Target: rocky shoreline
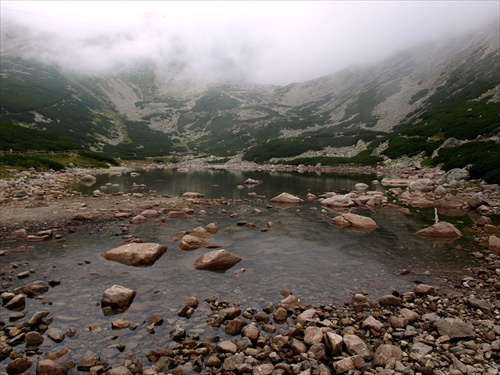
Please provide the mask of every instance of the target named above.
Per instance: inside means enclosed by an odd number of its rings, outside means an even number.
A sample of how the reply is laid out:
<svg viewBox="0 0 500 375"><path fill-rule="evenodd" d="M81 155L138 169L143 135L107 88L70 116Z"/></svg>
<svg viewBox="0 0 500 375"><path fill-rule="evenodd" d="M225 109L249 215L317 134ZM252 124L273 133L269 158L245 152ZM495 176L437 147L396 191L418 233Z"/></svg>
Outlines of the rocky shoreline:
<svg viewBox="0 0 500 375"><path fill-rule="evenodd" d="M150 351L145 360L131 351L124 363L106 363L97 352L74 358L66 349L44 352L43 340L62 340L72 334L51 329L50 309L26 315L19 308L24 298L37 298L57 280L26 285L19 290L9 290L8 281L15 273L2 275L2 309L10 311L8 320L0 321L0 358L7 374L48 374L105 373L110 375L131 374L186 374L190 373L247 374L498 374L500 370L500 267L498 240L500 229L491 218L500 213L500 191L498 186L468 180L464 170L446 174L438 170L354 169L342 168L240 165L215 167L293 171L376 173L387 188L387 194L367 191L361 186L347 194L333 194L307 199L321 199L324 209L349 212L353 207L374 210L393 205L404 211L411 207L432 207L441 212L469 215L475 223L466 230L474 234L478 249L470 255L481 261L481 266L468 269L470 277L447 283L446 287L420 284L410 291L393 290L375 302L363 290L342 306L324 305L310 306L288 290L281 291L282 299L259 309L216 299L200 301L194 296L179 307L178 316L189 320L200 304L208 304L210 311L203 325L218 329L218 335L208 337L176 327L164 327L164 317L156 315L145 317L147 325L134 329L145 329L150 333L160 330L170 335L171 345ZM13 236L30 241L42 240L54 228L111 220L132 220L150 210L166 215L179 215L209 206L228 203L217 200L208 200L201 196L168 197L147 193L109 195L97 187L91 197L71 191L71 185L85 176L99 173L124 173L133 170L162 167L155 165L133 165L104 171L70 170L60 173L24 173L11 180L0 181L0 234L4 239ZM130 328L131 322L114 319L117 329ZM214 167L181 165L174 168ZM2 249L3 254L7 260L9 251Z"/></svg>

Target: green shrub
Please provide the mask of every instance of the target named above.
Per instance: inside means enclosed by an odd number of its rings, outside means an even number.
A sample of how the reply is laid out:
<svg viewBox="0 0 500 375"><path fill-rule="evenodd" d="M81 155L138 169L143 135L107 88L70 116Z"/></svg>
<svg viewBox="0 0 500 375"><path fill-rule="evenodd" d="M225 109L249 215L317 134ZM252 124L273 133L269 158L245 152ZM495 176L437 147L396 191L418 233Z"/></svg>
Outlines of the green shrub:
<svg viewBox="0 0 500 375"><path fill-rule="evenodd" d="M447 171L451 169L467 167L472 178L477 179L482 178L491 183L495 183L500 184L500 143L492 141L477 141L475 142L469 142L458 146L440 149L437 157L432 160L433 165L438 165L442 164L442 168Z"/></svg>
<svg viewBox="0 0 500 375"><path fill-rule="evenodd" d="M48 158L42 156L30 155L23 155L11 154L9 155L0 155L0 164L7 166L19 166L23 167L27 169L34 168L38 171L49 170L49 169L56 170L60 170L64 169L64 165Z"/></svg>
<svg viewBox="0 0 500 375"><path fill-rule="evenodd" d="M110 156L106 155L102 153L86 151L84 152L80 152L79 155L89 158L108 163L115 166L119 166L120 165L115 159Z"/></svg>

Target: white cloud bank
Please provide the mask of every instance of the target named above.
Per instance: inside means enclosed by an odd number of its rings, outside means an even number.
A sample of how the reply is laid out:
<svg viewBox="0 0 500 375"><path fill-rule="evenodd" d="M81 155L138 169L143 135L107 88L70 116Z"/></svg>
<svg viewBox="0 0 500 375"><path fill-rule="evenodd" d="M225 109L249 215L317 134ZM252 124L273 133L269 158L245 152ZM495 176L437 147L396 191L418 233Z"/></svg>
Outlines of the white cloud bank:
<svg viewBox="0 0 500 375"><path fill-rule="evenodd" d="M284 84L311 79L340 70L348 65L373 62L418 43L462 34L499 20L500 2L494 1L250 1L55 1L1 1L2 24L6 21L14 21L32 30L31 36L39 45L40 53L77 70L104 69L139 58L148 57L160 62L167 62L176 59L187 62L192 69L229 80L271 84Z"/></svg>

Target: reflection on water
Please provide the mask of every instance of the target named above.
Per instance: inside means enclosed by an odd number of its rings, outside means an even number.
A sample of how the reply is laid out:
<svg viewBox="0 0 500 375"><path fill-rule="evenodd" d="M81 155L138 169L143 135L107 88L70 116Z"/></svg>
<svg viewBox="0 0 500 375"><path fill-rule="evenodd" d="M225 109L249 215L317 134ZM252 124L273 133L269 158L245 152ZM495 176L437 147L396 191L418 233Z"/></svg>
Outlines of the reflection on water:
<svg viewBox="0 0 500 375"><path fill-rule="evenodd" d="M143 328L148 317L156 312L166 318L167 327L180 324L192 334L212 328L204 326L209 307L202 303L192 319L178 318L177 311L190 296L196 296L202 301L213 296L229 301L240 301L244 307L261 307L269 301L277 302L280 298L279 291L288 287L306 303L328 303L341 304L355 293L365 289L374 300L394 289L402 292L411 290L416 282L436 283L436 278L443 276L459 278L464 267L470 265L471 245L465 237L452 243L440 244L415 236L414 232L434 223L418 214L405 215L394 208L384 208L377 212L358 212L374 219L380 227L375 231L367 234L340 229L329 224L334 212L323 213L318 202L306 202L297 207L281 208L268 206L268 199L284 191L304 197L309 192L319 195L328 191L350 191L356 182L366 182L373 189L381 187L372 184L374 175L344 176L214 170L203 170L180 173L169 170L140 171L140 176L99 176L93 187L74 186L87 194L100 186L118 185L116 191L132 191L133 183L146 185L146 189L167 195L179 195L187 191L202 192L209 198L226 197L241 202L221 207L206 207L206 214L195 213L191 219L167 220L163 225L155 225L151 222L130 227L130 235L138 236L145 242L156 242L168 246L167 252L151 267L136 268L105 260L100 254L124 243L119 223L81 226L76 233L63 233L67 243L32 243L33 250L9 254L1 259L0 273L14 274L31 269L36 270L28 279L19 280L14 276L10 290L31 280L61 279L61 285L51 288L41 300L27 300L27 316L48 307L55 322L50 326L64 330L74 328L78 334L58 344L46 340L44 350L63 346L83 355L88 350L101 353L114 364L126 357L113 347L120 342L126 343L127 351L135 350L146 352L167 343L169 328L164 328L161 335L151 335ZM194 270L194 260L208 250L183 251L179 248L176 233L216 222L219 228L212 241L244 260L223 274ZM111 331L111 321L117 317L105 317L99 305L103 291L116 283L138 291L130 308L118 317L131 321L143 329ZM237 189L248 178L263 180L262 184L249 188ZM19 246L24 243L12 241L1 243L2 248ZM397 269L411 269L411 273L404 276L395 275ZM254 223L255 227L237 226L238 220ZM0 320L8 320L10 312L2 308ZM270 223L275 225L268 231L260 231ZM236 274L233 270L243 268L245 272ZM254 213L253 208L263 210L260 215ZM248 192L264 198L257 199Z"/></svg>
<svg viewBox="0 0 500 375"><path fill-rule="evenodd" d="M154 191L159 194L175 196L180 195L187 191L203 192L207 198L214 199L222 197L229 199L239 199L243 197L250 191L262 196L270 198L285 191L289 193L303 196L309 192L316 194L322 194L329 191L347 192L352 190L357 182L363 182L369 185L372 190L379 189L378 185L371 184L377 176L364 174L354 175L337 175L333 178L331 174L274 172L262 171L251 171L208 169L190 170L184 173L169 169L154 169L146 171L137 171L138 175L127 173L119 176L115 175L98 175L95 183L91 186L86 186L81 183L75 184L74 190L80 191L86 194L91 194L96 188L103 188L104 192L111 194L119 192L145 192ZM263 184L249 186L243 191L236 189L237 186L243 184L248 178L265 181Z"/></svg>

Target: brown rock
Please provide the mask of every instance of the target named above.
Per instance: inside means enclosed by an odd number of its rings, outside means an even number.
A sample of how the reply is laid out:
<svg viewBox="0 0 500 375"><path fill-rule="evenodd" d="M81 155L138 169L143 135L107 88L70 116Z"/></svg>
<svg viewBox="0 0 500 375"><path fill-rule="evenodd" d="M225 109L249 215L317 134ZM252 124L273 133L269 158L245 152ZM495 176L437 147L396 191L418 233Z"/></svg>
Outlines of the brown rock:
<svg viewBox="0 0 500 375"><path fill-rule="evenodd" d="M214 250L204 254L196 260L195 264L195 268L199 270L224 271L230 268L242 260L241 258L228 252L223 249L218 250Z"/></svg>
<svg viewBox="0 0 500 375"><path fill-rule="evenodd" d="M343 336L343 341L345 346L348 353L352 355L361 355L365 359L371 360L373 355L372 351L366 342L357 336L348 334Z"/></svg>
<svg viewBox="0 0 500 375"><path fill-rule="evenodd" d="M452 224L447 222L441 221L427 228L425 228L415 233L415 234L423 237L438 238L454 238L462 236L461 232Z"/></svg>
<svg viewBox="0 0 500 375"><path fill-rule="evenodd" d="M460 319L448 318L439 318L434 323L440 335L445 336L445 335L452 339L474 338L476 336L472 325L467 323Z"/></svg>
<svg viewBox="0 0 500 375"><path fill-rule="evenodd" d="M51 359L43 359L38 362L36 372L37 375L66 375L68 371L64 366Z"/></svg>
<svg viewBox="0 0 500 375"><path fill-rule="evenodd" d="M110 307L115 310L118 309L127 309L132 302L136 294L134 290L121 286L117 285L113 285L112 287L104 291L103 296L101 302L101 307Z"/></svg>
<svg viewBox="0 0 500 375"><path fill-rule="evenodd" d="M105 253L101 254L105 259L118 262L124 264L134 266L149 266L155 263L167 250L166 246L154 243L130 243L110 250Z"/></svg>
<svg viewBox="0 0 500 375"><path fill-rule="evenodd" d="M243 327L247 325L247 322L241 318L236 318L234 319L229 321L226 326L225 329L225 333L229 335L237 335L241 333L243 328Z"/></svg>
<svg viewBox="0 0 500 375"><path fill-rule="evenodd" d="M148 220L146 216L142 215L137 215L130 219L130 223L133 224L141 224L145 223Z"/></svg>
<svg viewBox="0 0 500 375"><path fill-rule="evenodd" d="M379 300L379 304L382 306L400 306L402 303L402 299L393 295L384 295L386 296L382 296Z"/></svg>
<svg viewBox="0 0 500 375"><path fill-rule="evenodd" d="M31 331L27 333L26 334L25 338L26 346L28 347L32 347L32 346L36 347L43 343L44 339L43 335L36 331Z"/></svg>
<svg viewBox="0 0 500 375"><path fill-rule="evenodd" d="M23 311L26 305L26 299L25 295L21 294L18 294L3 306L7 309L15 311Z"/></svg>
<svg viewBox="0 0 500 375"><path fill-rule="evenodd" d="M345 228L351 228L363 230L368 231L372 231L378 228L378 226L374 220L368 217L363 216L350 213L346 213L332 219L332 224Z"/></svg>
<svg viewBox="0 0 500 375"><path fill-rule="evenodd" d="M186 192L181 196L184 198L204 198L205 196L204 194L195 192Z"/></svg>
<svg viewBox="0 0 500 375"><path fill-rule="evenodd" d="M106 375L133 375L133 374L127 367L123 366L118 366L118 367L111 369L106 372Z"/></svg>
<svg viewBox="0 0 500 375"><path fill-rule="evenodd" d="M377 348L374 354L373 359L373 366L378 367L385 367L389 363L393 361L401 361L403 356L402 350L398 347L393 345L383 344Z"/></svg>
<svg viewBox="0 0 500 375"><path fill-rule="evenodd" d="M90 372L91 368L98 365L100 361L100 357L97 354L89 352L89 353L85 354L83 358L80 361L77 366L77 370L79 371Z"/></svg>
<svg viewBox="0 0 500 375"><path fill-rule="evenodd" d="M368 329L372 329L378 332L379 332L384 328L384 324L370 315L370 316L365 319L362 324L362 328Z"/></svg>
<svg viewBox="0 0 500 375"><path fill-rule="evenodd" d="M159 216L159 212L157 210L151 209L149 209L142 212L141 211L141 215L147 218L154 218Z"/></svg>
<svg viewBox="0 0 500 375"><path fill-rule="evenodd" d="M430 294L434 292L435 290L435 288L433 286L425 284L419 284L414 287L413 292L418 296L422 296Z"/></svg>
<svg viewBox="0 0 500 375"><path fill-rule="evenodd" d="M500 253L500 238L494 235L493 235L489 237L488 242L488 250L494 253Z"/></svg>
<svg viewBox="0 0 500 375"><path fill-rule="evenodd" d="M271 199L270 200L271 203L284 204L298 204L304 202L301 198L298 197L291 194L285 192Z"/></svg>
<svg viewBox="0 0 500 375"><path fill-rule="evenodd" d="M32 366L32 362L24 358L17 358L8 363L7 367L6 365L6 370L7 374L11 375L15 375L24 373L26 371Z"/></svg>
<svg viewBox="0 0 500 375"><path fill-rule="evenodd" d="M185 211L170 211L169 213L168 211L167 217L170 219L185 219L189 217L189 214Z"/></svg>
<svg viewBox="0 0 500 375"><path fill-rule="evenodd" d="M195 250L201 248L207 247L208 243L205 239L201 238L201 237L190 234L185 234L181 239L179 246L182 250Z"/></svg>

